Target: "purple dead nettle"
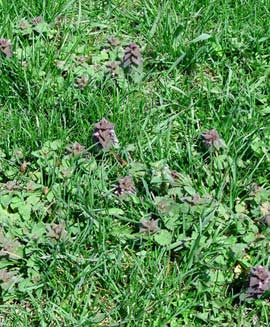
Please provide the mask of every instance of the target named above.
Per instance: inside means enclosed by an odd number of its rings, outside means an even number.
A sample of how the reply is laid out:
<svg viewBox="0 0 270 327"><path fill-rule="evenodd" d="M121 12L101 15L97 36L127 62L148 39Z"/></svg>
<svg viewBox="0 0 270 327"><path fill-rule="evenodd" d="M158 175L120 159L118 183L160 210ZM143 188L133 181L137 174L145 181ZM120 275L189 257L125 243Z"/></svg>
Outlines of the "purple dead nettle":
<svg viewBox="0 0 270 327"><path fill-rule="evenodd" d="M69 157L73 157L79 155L85 151L85 146L82 145L76 141L74 143L70 145L65 147L66 152L67 150L68 156Z"/></svg>
<svg viewBox="0 0 270 327"><path fill-rule="evenodd" d="M89 81L89 78L86 76L80 76L82 77L78 77L75 82L76 87L80 88L82 90L86 87Z"/></svg>
<svg viewBox="0 0 270 327"><path fill-rule="evenodd" d="M18 278L17 275L17 271L10 271L6 269L1 269L0 274L0 281L4 283L8 283L8 282L13 280L14 277Z"/></svg>
<svg viewBox="0 0 270 327"><path fill-rule="evenodd" d="M44 20L42 16L36 16L38 17L34 17L32 20L32 24L35 25L42 23Z"/></svg>
<svg viewBox="0 0 270 327"><path fill-rule="evenodd" d="M262 217L262 221L265 225L270 226L270 214L267 214Z"/></svg>
<svg viewBox="0 0 270 327"><path fill-rule="evenodd" d="M13 52L11 48L11 41L7 39L3 38L0 38L0 52L1 52L8 58L10 58L13 54Z"/></svg>
<svg viewBox="0 0 270 327"><path fill-rule="evenodd" d="M252 297L259 298L267 291L270 290L270 272L266 268L262 266L258 266L251 269L249 283L249 287L247 291L248 296Z"/></svg>
<svg viewBox="0 0 270 327"><path fill-rule="evenodd" d="M157 233L155 232L159 231L158 223L158 219L152 219L148 220L141 220L139 230L139 232L144 233Z"/></svg>
<svg viewBox="0 0 270 327"><path fill-rule="evenodd" d="M94 132L93 134L93 138L94 142L98 144L102 149L108 150L114 146L118 146L119 142L116 136L114 129L114 124L108 121L104 118L102 120L95 124Z"/></svg>
<svg viewBox="0 0 270 327"><path fill-rule="evenodd" d="M122 64L124 69L125 68L137 67L142 65L142 59L139 47L135 43L131 43L126 47L125 51Z"/></svg>
<svg viewBox="0 0 270 327"><path fill-rule="evenodd" d="M27 20L23 19L19 24L19 28L23 30L27 29L32 26L30 24Z"/></svg>
<svg viewBox="0 0 270 327"><path fill-rule="evenodd" d="M10 192L21 189L21 185L19 184L18 183L15 179L14 181L9 181L4 184L3 185L8 192Z"/></svg>
<svg viewBox="0 0 270 327"><path fill-rule="evenodd" d="M68 18L62 15L61 15L57 17L56 17L54 21L56 25L60 25L62 23L68 22Z"/></svg>
<svg viewBox="0 0 270 327"><path fill-rule="evenodd" d="M186 202L192 205L197 205L201 203L202 201L202 200L198 194L193 194L195 195L184 197L183 196L182 201Z"/></svg>
<svg viewBox="0 0 270 327"><path fill-rule="evenodd" d="M116 37L109 37L111 38L107 38L109 39L107 40L110 46L114 47L118 47L116 46L120 45L120 40Z"/></svg>
<svg viewBox="0 0 270 327"><path fill-rule="evenodd" d="M207 148L211 149L215 148L214 149L218 150L218 149L226 147L226 145L223 139L221 139L216 129L211 129L213 130L209 130L202 133L201 135L203 143Z"/></svg>
<svg viewBox="0 0 270 327"><path fill-rule="evenodd" d="M259 185L255 183L252 183L250 186L249 191L250 189L250 195L255 196L259 193L261 193L264 189Z"/></svg>
<svg viewBox="0 0 270 327"><path fill-rule="evenodd" d="M136 190L135 185L131 176L126 176L118 181L118 185L115 192L118 196L123 196L131 194L131 195L136 193Z"/></svg>
<svg viewBox="0 0 270 327"><path fill-rule="evenodd" d="M76 64L78 65L82 65L87 63L89 59L89 57L87 56L82 56L84 55L76 57Z"/></svg>
<svg viewBox="0 0 270 327"><path fill-rule="evenodd" d="M47 236L51 238L56 240L60 240L64 239L67 235L67 232L65 228L66 226L65 222L61 222L58 224L54 223L48 224L46 229L47 231Z"/></svg>
<svg viewBox="0 0 270 327"><path fill-rule="evenodd" d="M120 62L118 61L113 61L108 63L107 62L106 67L107 71L105 72L110 75L112 76L110 77L115 77L119 75L120 71Z"/></svg>
<svg viewBox="0 0 270 327"><path fill-rule="evenodd" d="M178 182L180 179L180 173L175 170L171 170L170 173L171 176L175 182Z"/></svg>
<svg viewBox="0 0 270 327"><path fill-rule="evenodd" d="M18 241L5 236L2 229L0 229L0 257L8 255L11 256L13 256L13 254L16 254L17 249L21 247L21 243Z"/></svg>

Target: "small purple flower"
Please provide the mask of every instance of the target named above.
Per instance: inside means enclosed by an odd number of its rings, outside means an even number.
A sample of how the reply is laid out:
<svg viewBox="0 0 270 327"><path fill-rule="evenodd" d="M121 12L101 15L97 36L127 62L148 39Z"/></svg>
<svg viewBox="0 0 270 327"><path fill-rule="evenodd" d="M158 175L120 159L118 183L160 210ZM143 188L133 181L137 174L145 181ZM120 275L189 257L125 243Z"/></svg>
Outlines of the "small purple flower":
<svg viewBox="0 0 270 327"><path fill-rule="evenodd" d="M204 144L207 148L211 149L215 148L214 149L218 150L218 149L226 147L225 141L221 139L216 129L211 129L213 130L206 131L202 133L201 137Z"/></svg>
<svg viewBox="0 0 270 327"><path fill-rule="evenodd" d="M10 40L4 38L0 38L0 52L1 52L8 58L10 58L13 54L13 52L11 48L11 44Z"/></svg>
<svg viewBox="0 0 270 327"><path fill-rule="evenodd" d="M265 225L270 226L270 214L267 214L262 217L262 221Z"/></svg>
<svg viewBox="0 0 270 327"><path fill-rule="evenodd" d="M154 233L158 231L159 230L158 223L158 219L152 219L148 220L142 220L140 223L139 232L142 233Z"/></svg>
<svg viewBox="0 0 270 327"><path fill-rule="evenodd" d="M76 87L80 88L81 90L85 89L85 88L88 84L89 80L87 76L80 76L82 77L78 77L75 82Z"/></svg>
<svg viewBox="0 0 270 327"><path fill-rule="evenodd" d="M48 224L46 229L47 231L47 235L48 237L56 240L60 240L64 239L67 235L67 232L65 228L66 226L65 222L60 222L59 224L55 224L55 223Z"/></svg>
<svg viewBox="0 0 270 327"><path fill-rule="evenodd" d="M123 59L123 68L128 68L134 66L136 66L137 67L142 65L142 59L139 47L134 43L131 43L126 47Z"/></svg>
<svg viewBox="0 0 270 327"><path fill-rule="evenodd" d="M193 194L195 195L184 197L183 196L182 201L186 202L192 205L197 205L201 203L202 201L202 200L198 194Z"/></svg>
<svg viewBox="0 0 270 327"><path fill-rule="evenodd" d="M23 19L19 24L19 28L23 30L25 30L31 27L31 26L28 21Z"/></svg>
<svg viewBox="0 0 270 327"><path fill-rule="evenodd" d="M131 195L136 193L136 190L135 185L133 181L131 176L126 176L118 181L118 185L116 190L115 193L116 194L119 196L123 196L131 194Z"/></svg>
<svg viewBox="0 0 270 327"><path fill-rule="evenodd" d="M56 17L54 22L55 22L56 25L59 25L63 23L68 22L68 18L62 15L61 15L57 17Z"/></svg>
<svg viewBox="0 0 270 327"><path fill-rule="evenodd" d="M16 275L17 278L17 272L15 271L10 271L6 269L1 269L0 274L0 280L1 282L6 283L10 282Z"/></svg>
<svg viewBox="0 0 270 327"><path fill-rule="evenodd" d="M112 146L117 146L119 142L116 136L114 129L114 124L108 121L104 118L101 121L95 124L95 128L93 134L93 138L94 142L98 144L102 149L109 150Z"/></svg>
<svg viewBox="0 0 270 327"><path fill-rule="evenodd" d="M14 180L15 181L9 181L4 184L6 190L10 192L16 190L20 189L21 187L18 183L18 182Z"/></svg>
<svg viewBox="0 0 270 327"><path fill-rule="evenodd" d="M78 56L76 59L76 64L79 65L83 65L88 63L89 59L89 57L87 56Z"/></svg>
<svg viewBox="0 0 270 327"><path fill-rule="evenodd" d="M110 75L112 76L110 77L115 77L119 75L120 71L120 65L119 67L120 62L116 61L112 61L114 62L110 62L106 64L107 71L106 73Z"/></svg>
<svg viewBox="0 0 270 327"><path fill-rule="evenodd" d="M32 20L32 24L35 25L42 23L44 20L42 16L36 16L38 17L34 17Z"/></svg>
<svg viewBox="0 0 270 327"><path fill-rule="evenodd" d="M259 267L252 268L250 274L249 287L247 291L248 296L259 298L268 290L270 290L270 272L266 268L262 266L257 266Z"/></svg>
<svg viewBox="0 0 270 327"><path fill-rule="evenodd" d="M68 153L68 157L73 157L79 155L83 152L85 151L85 146L82 145L76 141L71 145L70 145L65 148Z"/></svg>
<svg viewBox="0 0 270 327"><path fill-rule="evenodd" d="M107 38L109 39L107 40L110 46L115 47L119 45L120 45L120 40L116 37L109 37L111 38Z"/></svg>
<svg viewBox="0 0 270 327"><path fill-rule="evenodd" d="M178 182L180 179L180 173L175 170L171 170L170 173L171 176L175 182Z"/></svg>

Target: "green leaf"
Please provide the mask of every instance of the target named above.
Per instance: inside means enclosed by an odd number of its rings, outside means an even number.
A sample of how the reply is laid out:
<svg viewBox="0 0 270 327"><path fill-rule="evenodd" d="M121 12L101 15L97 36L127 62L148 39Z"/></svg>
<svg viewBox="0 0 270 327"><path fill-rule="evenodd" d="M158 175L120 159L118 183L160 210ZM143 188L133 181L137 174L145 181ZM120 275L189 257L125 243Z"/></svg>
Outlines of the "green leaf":
<svg viewBox="0 0 270 327"><path fill-rule="evenodd" d="M32 29L35 31L40 34L47 33L49 32L50 28L49 24L45 22L42 22L38 24Z"/></svg>
<svg viewBox="0 0 270 327"><path fill-rule="evenodd" d="M102 51L98 54L94 55L92 58L93 63L97 64L105 61L108 60L108 53L104 50Z"/></svg>
<svg viewBox="0 0 270 327"><path fill-rule="evenodd" d="M49 191L46 197L48 198L46 199L50 202L52 202L54 198L54 193L51 191Z"/></svg>
<svg viewBox="0 0 270 327"><path fill-rule="evenodd" d="M124 211L122 209L118 208L110 208L107 210L103 210L102 209L101 214L105 215L109 214L107 215L117 216L115 217L119 216L124 215Z"/></svg>
<svg viewBox="0 0 270 327"><path fill-rule="evenodd" d="M145 164L138 162L132 162L131 164L130 162L129 174L134 177L141 177L145 176L147 168L145 165Z"/></svg>
<svg viewBox="0 0 270 327"><path fill-rule="evenodd" d="M232 251L234 256L238 259L242 257L243 257L245 249L246 249L247 245L248 244L241 243L237 243L231 246L231 251Z"/></svg>
<svg viewBox="0 0 270 327"><path fill-rule="evenodd" d="M7 208L9 205L12 199L11 195L9 194L3 194L5 195L1 195L0 200L1 205L5 208Z"/></svg>
<svg viewBox="0 0 270 327"><path fill-rule="evenodd" d="M208 323L208 319L209 313L207 312L203 312L201 313L196 313L196 318L197 318L203 321Z"/></svg>
<svg viewBox="0 0 270 327"><path fill-rule="evenodd" d="M212 36L211 35L206 33L202 33L202 34L191 41L189 42L191 43L195 43L203 41L208 39Z"/></svg>
<svg viewBox="0 0 270 327"><path fill-rule="evenodd" d="M180 224L180 221L178 216L168 216L163 218L164 224L166 228L172 231Z"/></svg>
<svg viewBox="0 0 270 327"><path fill-rule="evenodd" d="M190 186L184 186L185 191L190 195L195 195L196 193L196 191L194 190L195 189Z"/></svg>
<svg viewBox="0 0 270 327"><path fill-rule="evenodd" d="M26 199L26 203L33 206L37 204L40 200L40 198L38 194L34 194L30 196Z"/></svg>
<svg viewBox="0 0 270 327"><path fill-rule="evenodd" d="M89 320L89 323L98 323L102 322L105 318L107 316L103 313L97 313L93 318L92 316Z"/></svg>
<svg viewBox="0 0 270 327"><path fill-rule="evenodd" d="M21 198L17 196L15 196L14 198L13 196L10 206L13 210L19 208L19 207L23 207L25 204L24 200Z"/></svg>
<svg viewBox="0 0 270 327"><path fill-rule="evenodd" d="M240 203L236 205L235 204L235 209L236 213L243 213L247 210L246 209L245 203Z"/></svg>
<svg viewBox="0 0 270 327"><path fill-rule="evenodd" d="M31 205L27 204L23 205L25 206L19 206L18 209L19 213L24 220L26 220L30 219L31 213L31 209L32 209Z"/></svg>
<svg viewBox="0 0 270 327"><path fill-rule="evenodd" d="M156 234L155 234L154 238L155 240L158 244L163 246L171 244L172 240L172 236L170 232L166 230L161 230L160 233Z"/></svg>
<svg viewBox="0 0 270 327"><path fill-rule="evenodd" d="M31 290L39 287L40 286L35 284L30 280L32 279L28 278L23 280L18 284L18 287L19 291L23 292L27 292Z"/></svg>
<svg viewBox="0 0 270 327"><path fill-rule="evenodd" d="M45 226L43 222L39 222L39 223L34 224L32 228L32 232L31 230L32 236L34 236L35 238L39 238L45 233L46 229Z"/></svg>
<svg viewBox="0 0 270 327"><path fill-rule="evenodd" d="M262 115L265 115L270 114L270 106L266 107L262 110L261 111Z"/></svg>

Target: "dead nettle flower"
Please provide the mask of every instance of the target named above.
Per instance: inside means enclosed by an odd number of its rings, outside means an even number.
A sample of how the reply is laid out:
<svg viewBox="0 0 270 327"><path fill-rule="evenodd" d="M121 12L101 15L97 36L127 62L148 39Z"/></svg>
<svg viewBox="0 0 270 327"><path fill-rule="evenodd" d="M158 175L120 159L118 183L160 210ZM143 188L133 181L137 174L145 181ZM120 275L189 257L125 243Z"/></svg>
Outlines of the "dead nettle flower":
<svg viewBox="0 0 270 327"><path fill-rule="evenodd" d="M15 271L9 271L5 269L1 269L0 272L0 281L4 283L8 283L11 280L17 275L17 272Z"/></svg>
<svg viewBox="0 0 270 327"><path fill-rule="evenodd" d="M34 17L32 20L32 24L35 25L42 23L44 20L42 16L36 16L38 17Z"/></svg>
<svg viewBox="0 0 270 327"><path fill-rule="evenodd" d="M65 63L67 62L63 60L57 60L56 59L55 64L58 69L63 71L64 70L68 70L69 66Z"/></svg>
<svg viewBox="0 0 270 327"><path fill-rule="evenodd" d="M43 194L46 195L48 194L50 190L49 189L47 186L45 186L42 191Z"/></svg>
<svg viewBox="0 0 270 327"><path fill-rule="evenodd" d="M47 236L53 239L57 240L61 240L65 238L67 234L67 232L65 228L66 227L65 222L62 222L58 224L53 223L47 226Z"/></svg>
<svg viewBox="0 0 270 327"><path fill-rule="evenodd" d="M113 47L116 47L120 45L120 40L116 37L109 37L107 41L108 41L109 45Z"/></svg>
<svg viewBox="0 0 270 327"><path fill-rule="evenodd" d="M72 176L73 170L72 168L65 168L60 171L60 172L64 178L70 178Z"/></svg>
<svg viewBox="0 0 270 327"><path fill-rule="evenodd" d="M62 77L65 78L67 77L70 67L70 65L64 61L63 60L59 60L55 61L55 63L56 66L61 72Z"/></svg>
<svg viewBox="0 0 270 327"><path fill-rule="evenodd" d="M260 206L261 213L264 215L270 214L270 204L267 200L266 202L263 202Z"/></svg>
<svg viewBox="0 0 270 327"><path fill-rule="evenodd" d="M124 69L125 68L138 67L142 65L142 59L139 47L134 43L130 43L126 48L125 50L122 64Z"/></svg>
<svg viewBox="0 0 270 327"><path fill-rule="evenodd" d="M14 155L19 159L23 159L24 157L23 151L21 149L17 149L14 151Z"/></svg>
<svg viewBox="0 0 270 327"><path fill-rule="evenodd" d="M267 215L263 216L261 220L265 225L270 226L270 214L265 214Z"/></svg>
<svg viewBox="0 0 270 327"><path fill-rule="evenodd" d="M106 64L107 71L105 72L110 75L112 76L110 77L114 77L119 75L120 73L120 62L116 61L113 61Z"/></svg>
<svg viewBox="0 0 270 327"><path fill-rule="evenodd" d="M139 232L144 233L154 233L158 231L159 230L158 223L158 219L152 219L148 220L141 220L139 230Z"/></svg>
<svg viewBox="0 0 270 327"><path fill-rule="evenodd" d="M171 170L170 173L171 177L173 178L174 182L178 182L180 179L180 173L175 170Z"/></svg>
<svg viewBox="0 0 270 327"><path fill-rule="evenodd" d="M119 196L124 196L130 194L135 194L136 192L136 190L135 185L131 176L126 176L118 181L118 185L116 190L115 193L116 194Z"/></svg>
<svg viewBox="0 0 270 327"><path fill-rule="evenodd" d="M21 244L19 241L10 239L4 235L2 230L0 228L0 258L3 257L9 256L12 259L18 258L17 251L21 248Z"/></svg>
<svg viewBox="0 0 270 327"><path fill-rule="evenodd" d="M66 147L65 148L65 149L68 153L68 157L72 157L77 156L83 153L84 152L86 147L82 145L76 141L73 144Z"/></svg>
<svg viewBox="0 0 270 327"><path fill-rule="evenodd" d="M93 141L99 145L102 149L109 150L112 146L117 146L119 142L116 136L114 129L114 124L108 121L104 118L102 120L95 124L95 126L93 136Z"/></svg>
<svg viewBox="0 0 270 327"><path fill-rule="evenodd" d="M268 290L270 290L270 272L266 268L262 266L257 266L259 267L252 268L250 273L249 286L249 287L247 291L248 296L252 297L259 298Z"/></svg>
<svg viewBox="0 0 270 327"><path fill-rule="evenodd" d="M10 40L4 38L0 38L0 52L1 52L7 57L5 58L10 58L13 54L13 52L11 48L11 44Z"/></svg>
<svg viewBox="0 0 270 327"><path fill-rule="evenodd" d="M88 76L80 76L82 77L78 77L75 82L75 85L81 89L83 90L87 85L89 81L89 80Z"/></svg>
<svg viewBox="0 0 270 327"><path fill-rule="evenodd" d="M192 205L197 205L202 203L202 200L198 194L193 194L195 195L184 197L183 196L182 201L186 202Z"/></svg>
<svg viewBox="0 0 270 327"><path fill-rule="evenodd" d="M27 162L24 160L21 164L20 171L23 173L25 173L27 169Z"/></svg>
<svg viewBox="0 0 270 327"><path fill-rule="evenodd" d="M4 186L6 190L10 192L16 190L20 189L21 187L18 183L17 181L9 181L5 183Z"/></svg>
<svg viewBox="0 0 270 327"><path fill-rule="evenodd" d="M30 23L26 20L24 18L19 24L19 28L23 30L25 30L31 27Z"/></svg>
<svg viewBox="0 0 270 327"><path fill-rule="evenodd" d="M218 132L215 130L217 129L211 129L213 130L206 131L201 134L202 139L205 146L210 149L214 149L218 150L218 149L226 147L226 145L223 139L220 138Z"/></svg>
<svg viewBox="0 0 270 327"><path fill-rule="evenodd" d="M26 192L29 192L30 193L35 191L41 189L41 188L40 184L36 183L35 182L30 180L30 181L27 182L26 187Z"/></svg>
<svg viewBox="0 0 270 327"><path fill-rule="evenodd" d="M260 210L262 214L262 218L261 220L265 225L270 226L270 204L268 201L263 203L260 206Z"/></svg>
<svg viewBox="0 0 270 327"><path fill-rule="evenodd" d="M56 17L54 22L55 22L56 25L61 24L67 22L68 22L68 18L63 15L58 16Z"/></svg>
<svg viewBox="0 0 270 327"><path fill-rule="evenodd" d="M76 64L78 65L82 65L88 62L89 61L89 57L87 56L82 56L84 55L76 57Z"/></svg>
<svg viewBox="0 0 270 327"><path fill-rule="evenodd" d="M262 187L259 185L255 183L253 183L250 185L249 192L250 190L250 195L255 196L259 193L260 193L264 190L263 187Z"/></svg>

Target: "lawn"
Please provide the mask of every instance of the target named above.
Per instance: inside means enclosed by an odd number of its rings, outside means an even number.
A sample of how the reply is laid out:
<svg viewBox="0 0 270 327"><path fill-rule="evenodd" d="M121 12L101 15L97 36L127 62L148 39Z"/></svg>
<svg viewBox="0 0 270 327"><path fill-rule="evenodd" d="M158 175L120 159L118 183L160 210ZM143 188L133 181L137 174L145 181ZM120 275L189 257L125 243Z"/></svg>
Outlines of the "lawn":
<svg viewBox="0 0 270 327"><path fill-rule="evenodd" d="M0 325L5 327L50 326L86 327L93 326L157 327L228 326L269 326L270 257L270 34L269 30L270 2L246 0L163 0L42 0L0 0L0 266Z"/></svg>

